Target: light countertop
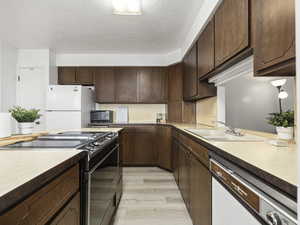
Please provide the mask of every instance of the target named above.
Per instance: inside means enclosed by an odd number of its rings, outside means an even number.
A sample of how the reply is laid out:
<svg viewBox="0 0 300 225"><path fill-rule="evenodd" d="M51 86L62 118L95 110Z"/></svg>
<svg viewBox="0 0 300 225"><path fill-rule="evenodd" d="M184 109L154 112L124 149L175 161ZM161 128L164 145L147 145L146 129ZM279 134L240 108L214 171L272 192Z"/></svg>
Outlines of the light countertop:
<svg viewBox="0 0 300 225"><path fill-rule="evenodd" d="M258 142L223 142L209 141L194 134L185 130L189 128L200 129L207 129L212 127L204 124L195 124L173 123L152 123L140 121L138 123L132 122L125 124L113 124L122 126L138 124L139 125L170 125L194 137L231 155L251 165L295 186L298 186L297 157L296 143L289 143L288 147L277 147L272 145L267 142L272 139L276 139L276 135L274 134L254 131L242 130L243 132L263 137L267 140L266 141Z"/></svg>

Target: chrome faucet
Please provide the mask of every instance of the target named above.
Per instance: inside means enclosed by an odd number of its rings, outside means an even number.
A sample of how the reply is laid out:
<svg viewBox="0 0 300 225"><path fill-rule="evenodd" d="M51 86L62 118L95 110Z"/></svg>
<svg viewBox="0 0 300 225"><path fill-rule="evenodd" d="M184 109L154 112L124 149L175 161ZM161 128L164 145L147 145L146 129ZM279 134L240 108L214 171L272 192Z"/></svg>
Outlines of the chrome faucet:
<svg viewBox="0 0 300 225"><path fill-rule="evenodd" d="M236 136L244 136L242 133L235 128L234 128L231 126L226 125L226 123L222 121L213 121L214 123L218 123L224 125L225 129L226 127L225 133L230 134Z"/></svg>

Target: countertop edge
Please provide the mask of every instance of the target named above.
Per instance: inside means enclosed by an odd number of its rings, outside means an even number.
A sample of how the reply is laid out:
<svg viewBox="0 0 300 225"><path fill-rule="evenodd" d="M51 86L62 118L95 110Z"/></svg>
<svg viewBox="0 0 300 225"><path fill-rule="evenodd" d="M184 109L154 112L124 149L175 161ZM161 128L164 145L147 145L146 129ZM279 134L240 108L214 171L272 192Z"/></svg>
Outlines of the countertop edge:
<svg viewBox="0 0 300 225"><path fill-rule="evenodd" d="M21 185L2 196L0 198L0 215L4 214L6 212L15 206L41 188L50 182L58 176L68 169L73 166L85 157L86 157L86 152L82 151L66 160L62 162L41 174L37 176L29 181Z"/></svg>

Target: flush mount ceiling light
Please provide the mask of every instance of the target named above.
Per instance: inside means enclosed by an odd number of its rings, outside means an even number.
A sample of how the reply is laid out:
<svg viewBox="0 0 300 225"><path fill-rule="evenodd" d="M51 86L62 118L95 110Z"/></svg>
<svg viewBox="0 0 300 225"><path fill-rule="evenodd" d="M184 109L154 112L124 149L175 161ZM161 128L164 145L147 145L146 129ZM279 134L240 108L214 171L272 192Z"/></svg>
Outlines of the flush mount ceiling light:
<svg viewBox="0 0 300 225"><path fill-rule="evenodd" d="M141 0L112 0L113 6L113 14L118 15L142 15L141 4Z"/></svg>
<svg viewBox="0 0 300 225"><path fill-rule="evenodd" d="M275 80L271 81L271 84L275 87L283 86L286 82L288 80L284 79L279 79L281 80Z"/></svg>

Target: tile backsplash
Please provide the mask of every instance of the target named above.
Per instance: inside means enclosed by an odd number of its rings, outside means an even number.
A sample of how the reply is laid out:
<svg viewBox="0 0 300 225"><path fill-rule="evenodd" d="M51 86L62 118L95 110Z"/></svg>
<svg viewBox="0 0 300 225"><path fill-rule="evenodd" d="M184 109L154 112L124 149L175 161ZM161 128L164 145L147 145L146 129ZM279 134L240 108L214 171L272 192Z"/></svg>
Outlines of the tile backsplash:
<svg viewBox="0 0 300 225"><path fill-rule="evenodd" d="M96 104L96 109L99 110L110 110L114 111L114 123L116 119L116 112L117 108L121 106L124 107L128 107L128 111L129 121L131 123L145 123L150 122L148 123L156 122L157 113L161 113L165 114L166 112L166 105L164 104Z"/></svg>

